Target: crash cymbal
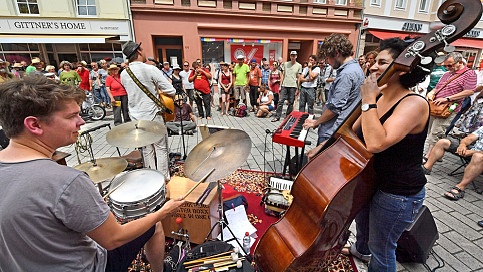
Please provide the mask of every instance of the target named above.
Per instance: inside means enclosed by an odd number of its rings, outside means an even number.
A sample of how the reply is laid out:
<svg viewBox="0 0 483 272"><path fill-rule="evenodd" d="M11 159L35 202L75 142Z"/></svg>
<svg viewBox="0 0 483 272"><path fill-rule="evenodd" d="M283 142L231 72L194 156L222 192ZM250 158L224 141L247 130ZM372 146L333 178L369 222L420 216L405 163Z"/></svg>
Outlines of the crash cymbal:
<svg viewBox="0 0 483 272"><path fill-rule="evenodd" d="M207 173L211 170L215 169L213 173L206 179L206 182L214 182L231 174L246 161L251 150L251 141L248 134L242 130L234 129L225 129L212 134L193 148L186 159L184 169L185 176L195 181L199 180Z"/></svg>
<svg viewBox="0 0 483 272"><path fill-rule="evenodd" d="M125 170L128 164L126 160L118 157L112 158L103 158L95 160L95 166L93 162L89 162L83 163L74 167L75 169L86 172L89 176L94 182L94 183L98 183L110 178L111 178Z"/></svg>
<svg viewBox="0 0 483 272"><path fill-rule="evenodd" d="M112 145L117 147L128 148L137 148L152 144L159 141L167 134L167 130L165 126L159 122L143 120L138 120L122 124L115 127L113 129L106 133L106 139L108 143Z"/></svg>

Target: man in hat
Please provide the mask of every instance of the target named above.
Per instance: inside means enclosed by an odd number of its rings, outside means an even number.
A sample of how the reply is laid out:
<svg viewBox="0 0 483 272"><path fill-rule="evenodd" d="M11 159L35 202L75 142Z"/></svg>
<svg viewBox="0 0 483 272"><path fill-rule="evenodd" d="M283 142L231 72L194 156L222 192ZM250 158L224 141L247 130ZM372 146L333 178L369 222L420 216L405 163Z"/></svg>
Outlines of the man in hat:
<svg viewBox="0 0 483 272"><path fill-rule="evenodd" d="M163 271L165 238L161 221L185 202L175 196L157 211L125 224L118 223L110 209L86 173L57 163L51 159L56 149L76 142L80 126L85 123L79 115L79 105L85 98L85 92L71 85L56 84L43 76L28 76L21 80L12 80L0 85L0 122L6 135L10 140L9 146L0 152L0 267L0 271L127 271L132 261L143 246L153 271Z"/></svg>
<svg viewBox="0 0 483 272"><path fill-rule="evenodd" d="M241 99L246 105L246 91L248 87L250 69L248 65L244 63L245 56L241 54L236 57L237 63L233 69L234 83L234 94L235 104L238 105Z"/></svg>
<svg viewBox="0 0 483 272"><path fill-rule="evenodd" d="M289 101L288 102L286 117L290 114L293 109L295 98L298 93L298 81L299 77L302 72L302 65L296 61L297 57L297 51L290 51L290 61L283 64L282 75L283 81L281 85L281 89L280 98L277 105L276 112L274 118L270 121L274 122L279 121L282 114L282 111L285 100Z"/></svg>
<svg viewBox="0 0 483 272"><path fill-rule="evenodd" d="M36 57L35 57L31 60L31 64L26 68L26 74L29 75L29 74L37 71L40 74L42 74L43 67L43 63L40 58Z"/></svg>
<svg viewBox="0 0 483 272"><path fill-rule="evenodd" d="M90 73L88 69L87 68L87 64L84 60L81 61L77 63L77 69L76 71L79 75L81 79L81 81L79 85L80 88L86 91L91 91L90 78Z"/></svg>
<svg viewBox="0 0 483 272"><path fill-rule="evenodd" d="M129 103L129 112L130 116L133 121L142 120L156 121L164 125L163 117L159 113L159 109L156 103L137 85L132 77L128 73L127 69L131 70L133 75L144 85L147 91L157 98L159 98L158 90L163 93L170 96L174 96L176 92L174 88L163 75L161 71L154 66L146 64L147 59L140 44L130 41L123 45L123 53L129 61L129 64L121 74L121 81L127 92ZM164 135L161 140L149 145L143 147L143 155L146 167L159 170L165 177L168 182L170 179L170 174L168 164L168 154L167 135Z"/></svg>
<svg viewBox="0 0 483 272"><path fill-rule="evenodd" d="M10 64L9 62L5 61L2 59L0 59L0 83L2 83L10 79L13 79L15 76L11 73L8 71L8 67Z"/></svg>
<svg viewBox="0 0 483 272"><path fill-rule="evenodd" d="M13 74L16 78L21 79L23 77L24 73L24 71L22 71L23 66L22 65L21 63L16 62L12 67L13 70L12 71Z"/></svg>
<svg viewBox="0 0 483 272"><path fill-rule="evenodd" d="M166 61L164 62L163 63L163 68L161 70L166 79L171 80L171 75L173 74L173 70L170 66L170 63Z"/></svg>

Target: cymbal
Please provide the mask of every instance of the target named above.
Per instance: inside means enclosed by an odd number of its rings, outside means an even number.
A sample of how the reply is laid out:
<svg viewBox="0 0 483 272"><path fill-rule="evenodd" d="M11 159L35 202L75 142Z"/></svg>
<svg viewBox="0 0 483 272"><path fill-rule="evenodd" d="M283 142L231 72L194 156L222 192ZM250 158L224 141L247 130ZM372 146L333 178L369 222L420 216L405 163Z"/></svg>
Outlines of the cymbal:
<svg viewBox="0 0 483 272"><path fill-rule="evenodd" d="M165 126L159 122L143 120L139 120L137 121L133 121L122 124L115 127L113 129L106 133L106 139L108 143L112 145L117 147L128 148L137 148L152 144L160 140L167 134L167 130Z"/></svg>
<svg viewBox="0 0 483 272"><path fill-rule="evenodd" d="M92 162L83 163L74 167L75 169L86 172L89 176L96 184L101 182L107 179L111 178L125 170L128 164L126 160L119 157L112 158L102 158L96 160L96 165Z"/></svg>
<svg viewBox="0 0 483 272"><path fill-rule="evenodd" d="M248 134L242 130L234 129L226 129L214 133L194 147L186 159L184 168L185 176L195 181L199 180L207 173L211 170L215 169L213 173L206 178L206 182L214 182L231 174L246 161L251 150L251 141Z"/></svg>

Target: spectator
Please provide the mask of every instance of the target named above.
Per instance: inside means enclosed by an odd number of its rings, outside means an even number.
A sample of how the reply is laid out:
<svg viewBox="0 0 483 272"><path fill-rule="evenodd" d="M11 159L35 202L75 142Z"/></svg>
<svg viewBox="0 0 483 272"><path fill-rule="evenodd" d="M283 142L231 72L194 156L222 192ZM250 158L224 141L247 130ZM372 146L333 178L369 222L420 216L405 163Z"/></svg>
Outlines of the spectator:
<svg viewBox="0 0 483 272"><path fill-rule="evenodd" d="M257 66L257 64L256 59L252 59L250 64L249 79L249 93L250 103L252 107L249 111L254 112L257 110L257 105L258 107L257 100L259 91L260 83L261 85L262 71Z"/></svg>
<svg viewBox="0 0 483 272"><path fill-rule="evenodd" d="M262 84L260 88L260 94L258 100L259 108L256 114L257 117L271 117L272 114L271 111L274 110L273 93L273 92L269 90L266 86Z"/></svg>
<svg viewBox="0 0 483 272"><path fill-rule="evenodd" d="M31 60L31 64L30 65L26 67L25 71L27 75L28 75L36 70L36 64L41 63L41 62L40 58L36 57L35 57Z"/></svg>
<svg viewBox="0 0 483 272"><path fill-rule="evenodd" d="M60 64L61 67L63 67L63 71L60 74L59 79L61 84L65 84L74 86L78 86L81 81L81 79L79 75L76 71L72 70L73 68L73 64L68 61L62 61Z"/></svg>
<svg viewBox="0 0 483 272"><path fill-rule="evenodd" d="M213 77L212 76L208 69L199 66L198 62L193 62L192 66L194 70L191 73L189 79L190 82L193 82L195 90L194 95L198 110L199 118L201 119L205 117L205 112L206 110L206 116L207 120L211 120L211 89L209 80ZM204 106L205 111L203 109Z"/></svg>
<svg viewBox="0 0 483 272"><path fill-rule="evenodd" d="M300 97L299 106L299 111L305 112L305 107L307 103L309 115L314 113L314 109L316 90L318 79L320 73L320 69L317 65L317 58L315 55L311 55L308 62L307 67L304 68L302 74L299 79L301 83Z"/></svg>
<svg viewBox="0 0 483 272"><path fill-rule="evenodd" d="M281 71L278 68L278 64L277 62L273 62L273 68L270 74L269 79L269 89L272 91L273 95L274 109L278 104L280 92L280 85L282 80L283 80Z"/></svg>
<svg viewBox="0 0 483 272"><path fill-rule="evenodd" d="M376 57L377 57L378 53L375 51L371 51L366 54L366 62L365 69L366 69L365 73L366 77L370 75L370 66L371 68L373 64L374 65Z"/></svg>
<svg viewBox="0 0 483 272"><path fill-rule="evenodd" d="M248 88L249 76L250 69L248 65L244 63L245 55L238 55L236 58L238 63L234 66L233 71L234 81L233 79L234 85L234 94L235 104L238 105L241 99L246 105L246 89Z"/></svg>
<svg viewBox="0 0 483 272"><path fill-rule="evenodd" d="M108 69L109 75L106 79L106 89L111 100L113 107L114 125L116 126L122 124L124 118L124 122L130 122L131 120L129 115L128 104L128 99L127 92L122 83L119 73L120 68L116 64L111 64ZM122 117L120 116L122 112Z"/></svg>
<svg viewBox="0 0 483 272"><path fill-rule="evenodd" d="M163 66L161 70L166 79L171 80L171 75L173 74L173 70L170 66L170 63L166 61L164 63L163 61Z"/></svg>
<svg viewBox="0 0 483 272"><path fill-rule="evenodd" d="M190 106L193 107L194 97L194 87L192 82L189 82L189 77L191 73L191 71L190 66L188 61L184 61L183 64L183 70L179 72L183 82L183 86L185 93L188 97Z"/></svg>
<svg viewBox="0 0 483 272"><path fill-rule="evenodd" d="M90 73L88 69L87 68L87 64L85 61L81 61L77 63L77 69L76 71L79 75L81 79L81 81L79 85L80 88L86 91L91 91L91 86L89 81L90 75Z"/></svg>
<svg viewBox="0 0 483 272"><path fill-rule="evenodd" d="M431 149L437 141L445 136L446 130L452 121L461 109L461 105L464 98L473 95L477 79L475 72L466 67L463 63L461 53L453 52L447 55L444 62L444 66L449 70L441 78L433 91L437 95L433 98L434 104L448 103L446 102L458 103L458 105L448 118L443 118L431 116L430 121L430 128L427 139L428 149L427 154L431 153ZM428 159L425 155L424 160ZM428 97L432 96L431 92Z"/></svg>
<svg viewBox="0 0 483 272"><path fill-rule="evenodd" d="M447 70L443 64L444 60L444 58L440 58L445 55L443 54L445 53L439 52L436 54L440 57L435 58L435 65L430 75L430 80L429 84L427 88L427 92L429 92L433 90L439 81L442 76L447 72ZM440 62L436 62L440 59L443 60Z"/></svg>
<svg viewBox="0 0 483 272"><path fill-rule="evenodd" d="M12 72L11 70L12 74L16 77L14 78L21 79L23 77L24 73L21 69L22 69L22 67L21 63L16 63L18 62L14 63L12 67Z"/></svg>
<svg viewBox="0 0 483 272"><path fill-rule="evenodd" d="M295 96L298 95L298 78L302 71L302 65L296 61L297 57L297 51L291 51L290 56L291 61L283 63L283 69L282 76L283 80L281 84L282 87L275 115L271 121L274 122L279 121L282 114L282 111L285 100L289 101L286 113L286 116L290 116L289 115L293 109L293 105L295 100Z"/></svg>
<svg viewBox="0 0 483 272"><path fill-rule="evenodd" d="M97 103L103 103L104 100L103 100L101 92L101 85L102 85L100 81L99 68L97 63L95 62L91 62L91 65L90 78L89 82L91 86L91 90L92 90Z"/></svg>
<svg viewBox="0 0 483 272"><path fill-rule="evenodd" d="M105 84L108 74L108 65L106 60L104 59L103 59L99 61L101 67L98 71L100 82L100 89L101 99L102 97L101 105L105 106L107 108L111 108L111 104L110 106L111 101L107 92L107 90Z"/></svg>
<svg viewBox="0 0 483 272"><path fill-rule="evenodd" d="M2 59L0 59L0 83L2 83L8 80L15 78L15 76L11 73L8 71L8 67L10 64L9 62L5 61Z"/></svg>
<svg viewBox="0 0 483 272"><path fill-rule="evenodd" d="M232 88L233 83L232 81L233 77L232 74L229 69L229 64L224 62L220 62L221 70L220 68L219 77L218 75L219 81L218 86L220 90L222 102L221 105L221 109L222 115L228 115L229 105L230 96L230 92Z"/></svg>

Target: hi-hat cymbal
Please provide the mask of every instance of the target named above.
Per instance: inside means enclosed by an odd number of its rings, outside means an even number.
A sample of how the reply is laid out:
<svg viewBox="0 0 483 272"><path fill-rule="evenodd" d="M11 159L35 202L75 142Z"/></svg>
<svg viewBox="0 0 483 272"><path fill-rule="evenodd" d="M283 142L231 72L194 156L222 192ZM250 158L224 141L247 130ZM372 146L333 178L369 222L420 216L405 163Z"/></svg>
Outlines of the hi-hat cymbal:
<svg viewBox="0 0 483 272"><path fill-rule="evenodd" d="M214 133L194 147L186 159L184 168L185 176L195 181L199 180L212 169L216 169L206 180L206 182L214 182L231 174L246 161L251 150L251 141L248 134L242 130L234 129L226 129Z"/></svg>
<svg viewBox="0 0 483 272"><path fill-rule="evenodd" d="M106 133L106 139L108 143L112 145L117 147L128 148L137 148L152 144L159 141L167 134L167 130L165 126L159 122L143 120L134 121L125 123L115 127L113 129Z"/></svg>
<svg viewBox="0 0 483 272"><path fill-rule="evenodd" d="M112 158L105 158L97 159L95 164L95 166L93 162L89 162L83 163L74 167L75 169L86 172L94 183L98 183L110 178L111 178L125 170L128 164L126 160L118 157Z"/></svg>

